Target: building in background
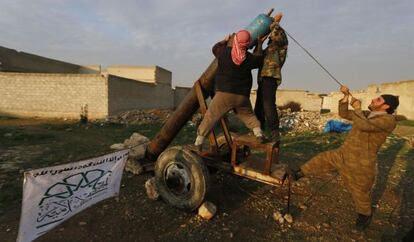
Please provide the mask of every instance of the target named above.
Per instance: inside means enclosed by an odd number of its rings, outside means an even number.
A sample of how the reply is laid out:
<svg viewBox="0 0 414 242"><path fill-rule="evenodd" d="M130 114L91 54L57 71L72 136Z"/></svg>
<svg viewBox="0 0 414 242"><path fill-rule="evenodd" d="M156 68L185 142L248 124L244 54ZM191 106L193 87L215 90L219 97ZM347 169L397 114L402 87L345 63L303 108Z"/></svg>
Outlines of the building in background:
<svg viewBox="0 0 414 242"><path fill-rule="evenodd" d="M1 47L0 48L0 116L80 118L81 107L88 106L88 117L100 119L125 111L137 109L171 109L176 108L191 89L187 87L180 87L172 88L172 72L158 66L141 66L113 65L103 69L98 65L78 65ZM352 91L353 95L362 100L363 107L367 107L371 99L386 93L400 96L400 105L396 113L405 116L409 119L414 119L414 98L412 94L414 90L414 80L371 85L364 90ZM303 109L309 111L319 111L323 109L337 112L337 103L342 95L338 92L333 92L327 95L300 90L294 90L278 89L276 97L277 105L283 105L291 101L300 103ZM252 91L251 100L254 105L256 97L256 91Z"/></svg>
<svg viewBox="0 0 414 242"><path fill-rule="evenodd" d="M82 66L43 57L0 47L0 116L78 118L81 112L81 108L87 105L89 118L101 119L127 110L140 109L151 109L155 108L170 109L175 107L190 89L186 88L173 89L171 84L172 78L172 72L158 66L109 66L105 70L99 65Z"/></svg>
<svg viewBox="0 0 414 242"><path fill-rule="evenodd" d="M366 109L370 103L372 99L383 94L390 94L399 96L399 100L400 104L397 110L396 109L396 114L405 116L408 119L414 120L414 80L409 80L405 81L401 81L379 84L371 84L365 90L351 91L354 96L362 101L362 107ZM337 112L338 100L344 95L339 92L332 92L323 98L322 109L328 109L332 112Z"/></svg>

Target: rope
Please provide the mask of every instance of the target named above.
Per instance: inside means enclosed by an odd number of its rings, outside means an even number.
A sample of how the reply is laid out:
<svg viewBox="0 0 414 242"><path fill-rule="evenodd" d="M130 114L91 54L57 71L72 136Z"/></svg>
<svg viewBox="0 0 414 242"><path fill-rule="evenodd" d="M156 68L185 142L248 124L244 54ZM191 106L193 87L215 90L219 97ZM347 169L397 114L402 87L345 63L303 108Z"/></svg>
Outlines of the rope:
<svg viewBox="0 0 414 242"><path fill-rule="evenodd" d="M331 183L332 181L338 177L339 173L337 173L334 175L328 180L322 183L315 191L316 192L311 193L303 203L305 205L306 205L310 206L309 202L317 195L320 194L320 193L324 187Z"/></svg>
<svg viewBox="0 0 414 242"><path fill-rule="evenodd" d="M328 74L335 82L341 86L344 86L341 82L328 71L310 52L304 47L290 34L285 30L285 33L307 54ZM388 131L378 126L366 119L355 113L356 116L360 118L365 120L373 126L383 131L388 133ZM414 149L414 141L413 141L408 138L394 133L394 135L411 143L411 147L413 147ZM349 92L348 92L351 97L354 98L352 94Z"/></svg>
<svg viewBox="0 0 414 242"><path fill-rule="evenodd" d="M291 196L291 188L292 180L292 176L289 175L288 178L288 192L287 207L287 213L290 214L290 210Z"/></svg>
<svg viewBox="0 0 414 242"><path fill-rule="evenodd" d="M292 40L314 60L329 76L337 83L342 86L344 85L328 71L313 55L305 48L291 35L285 30L285 32Z"/></svg>

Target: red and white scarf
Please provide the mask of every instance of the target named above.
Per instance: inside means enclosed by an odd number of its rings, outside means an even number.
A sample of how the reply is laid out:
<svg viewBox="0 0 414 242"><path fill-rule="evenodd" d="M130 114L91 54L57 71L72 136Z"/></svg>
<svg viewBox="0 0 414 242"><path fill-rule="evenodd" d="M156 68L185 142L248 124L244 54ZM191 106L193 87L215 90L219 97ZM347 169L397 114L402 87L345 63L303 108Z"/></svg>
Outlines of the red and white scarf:
<svg viewBox="0 0 414 242"><path fill-rule="evenodd" d="M249 46L250 42L250 34L248 31L244 30L239 30L241 31L237 32L233 39L231 54L232 60L236 65L241 65L242 62L246 59L246 55L247 47Z"/></svg>

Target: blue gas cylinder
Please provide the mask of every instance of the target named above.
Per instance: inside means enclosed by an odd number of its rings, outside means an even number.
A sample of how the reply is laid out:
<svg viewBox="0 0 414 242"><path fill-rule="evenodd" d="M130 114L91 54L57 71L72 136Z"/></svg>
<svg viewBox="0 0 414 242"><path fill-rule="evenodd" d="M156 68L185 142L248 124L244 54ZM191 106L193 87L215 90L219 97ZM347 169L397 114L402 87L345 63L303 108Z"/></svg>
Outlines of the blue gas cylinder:
<svg viewBox="0 0 414 242"><path fill-rule="evenodd" d="M250 33L252 41L252 42L250 46L251 48L256 42L258 37L263 36L269 33L270 31L270 26L273 21L273 18L265 14L259 14L245 29Z"/></svg>

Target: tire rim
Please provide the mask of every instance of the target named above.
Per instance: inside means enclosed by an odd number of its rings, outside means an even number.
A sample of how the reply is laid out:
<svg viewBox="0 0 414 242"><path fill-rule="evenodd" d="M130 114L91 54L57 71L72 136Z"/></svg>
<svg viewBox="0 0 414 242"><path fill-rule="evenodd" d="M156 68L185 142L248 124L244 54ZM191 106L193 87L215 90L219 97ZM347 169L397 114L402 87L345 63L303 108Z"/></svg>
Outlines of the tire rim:
<svg viewBox="0 0 414 242"><path fill-rule="evenodd" d="M168 165L165 170L164 177L164 181L166 185L166 186L171 193L178 196L185 196L189 194L191 190L191 174L187 167L181 163L175 162L173 162Z"/></svg>

